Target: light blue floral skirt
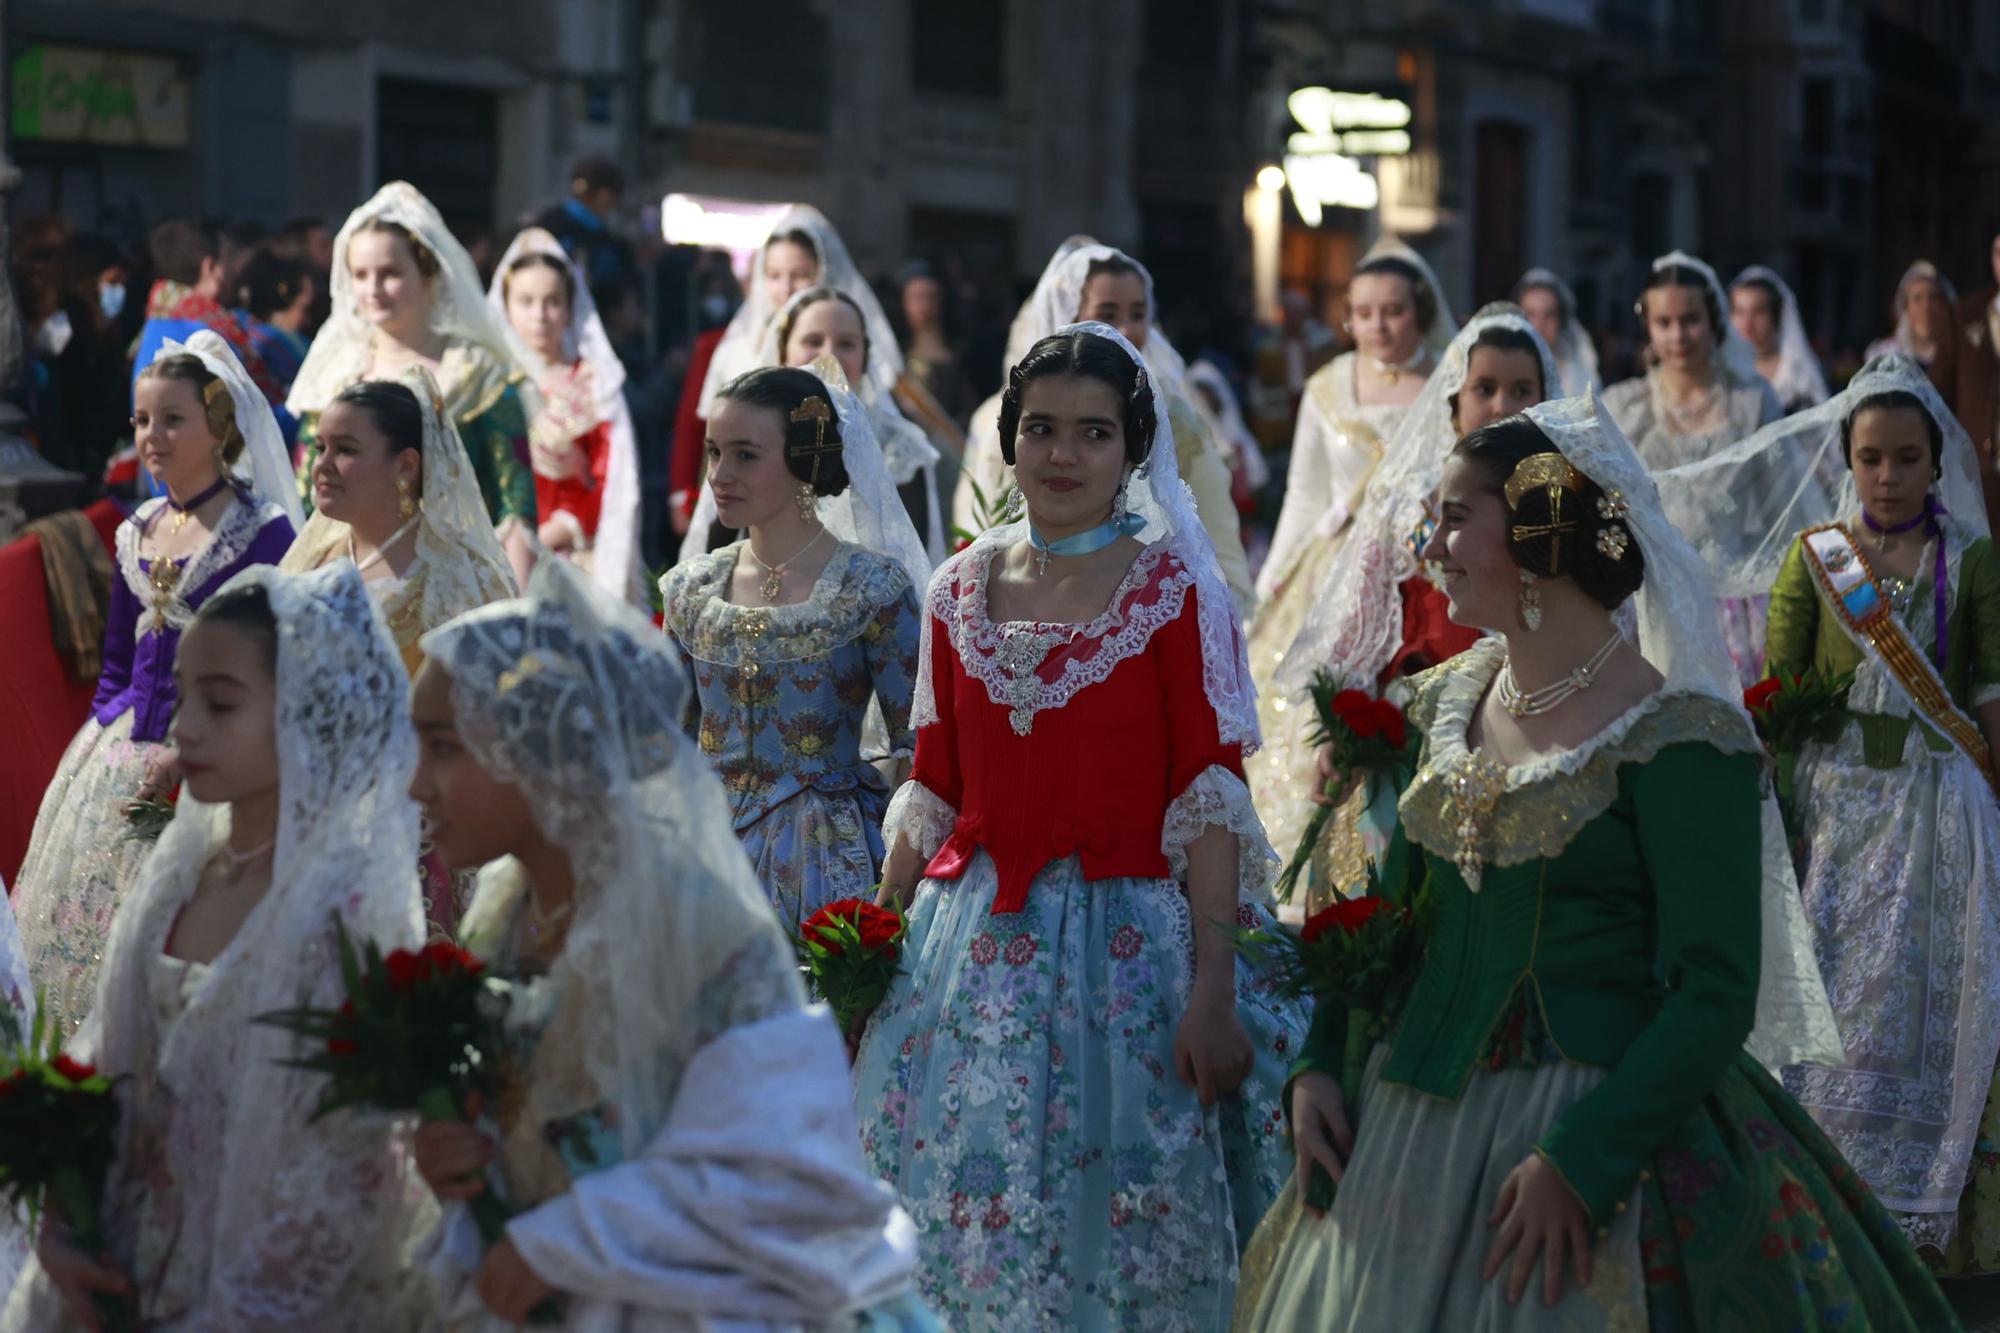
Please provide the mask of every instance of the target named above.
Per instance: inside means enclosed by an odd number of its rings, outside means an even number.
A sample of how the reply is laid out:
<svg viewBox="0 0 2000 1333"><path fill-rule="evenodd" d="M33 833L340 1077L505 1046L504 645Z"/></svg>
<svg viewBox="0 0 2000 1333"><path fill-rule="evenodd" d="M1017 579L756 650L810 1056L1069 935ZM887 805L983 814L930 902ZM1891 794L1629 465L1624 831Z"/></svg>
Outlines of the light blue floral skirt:
<svg viewBox="0 0 2000 1333"><path fill-rule="evenodd" d="M757 875L789 933L826 903L852 897L873 898L885 852L880 828L888 803L887 793L860 782L832 790L802 789L738 832Z"/></svg>
<svg viewBox="0 0 2000 1333"><path fill-rule="evenodd" d="M1074 857L1039 873L1019 914L991 914L998 876L982 852L959 881L925 880L912 909L902 973L867 1031L855 1070L864 1151L875 1170L896 1187L919 1232L919 1290L953 1329L1212 1330L1227 1327L1236 1286L1237 1252L1276 1197L1292 1167L1279 1096L1304 1034L1304 1015L1238 961L1237 1009L1257 1055L1254 1070L1235 1095L1206 1110L1175 1072L1174 1042L1193 975L1193 929L1186 895L1173 881L1126 878L1086 882ZM1268 925L1268 913L1245 901L1231 925Z"/></svg>

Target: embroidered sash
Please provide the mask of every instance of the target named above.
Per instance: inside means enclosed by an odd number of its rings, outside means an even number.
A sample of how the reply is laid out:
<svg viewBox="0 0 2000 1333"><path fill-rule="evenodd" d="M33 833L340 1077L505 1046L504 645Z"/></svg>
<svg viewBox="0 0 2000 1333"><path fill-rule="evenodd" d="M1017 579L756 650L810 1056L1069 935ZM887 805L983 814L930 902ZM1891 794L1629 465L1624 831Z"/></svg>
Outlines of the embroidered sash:
<svg viewBox="0 0 2000 1333"><path fill-rule="evenodd" d="M1979 728L1953 703L1934 667L1913 642L1883 595L1868 560L1843 527L1828 524L1802 533L1802 544L1824 600L1850 637L1868 654L1871 650L1903 688L1926 719L1958 746L1991 783L1995 779L1988 749Z"/></svg>

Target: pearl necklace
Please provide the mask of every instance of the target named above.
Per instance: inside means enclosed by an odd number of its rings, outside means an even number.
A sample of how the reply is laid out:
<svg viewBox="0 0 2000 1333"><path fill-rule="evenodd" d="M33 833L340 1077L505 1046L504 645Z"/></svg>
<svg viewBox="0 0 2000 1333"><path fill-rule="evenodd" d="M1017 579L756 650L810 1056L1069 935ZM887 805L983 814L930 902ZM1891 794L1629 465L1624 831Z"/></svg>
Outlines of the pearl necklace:
<svg viewBox="0 0 2000 1333"><path fill-rule="evenodd" d="M812 539L803 547L785 560L772 564L767 563L758 556L752 544L746 540L743 547L754 563L764 570L764 576L759 584L759 591L767 603L774 603L782 590L782 577L787 568L814 548L827 533L828 529L823 524Z"/></svg>
<svg viewBox="0 0 2000 1333"><path fill-rule="evenodd" d="M1526 693L1520 690L1513 676L1511 660L1504 664L1497 685L1499 701L1510 715L1517 718L1546 714L1576 695L1590 688L1599 672L1623 639L1622 633L1614 629L1611 635L1589 660L1552 684Z"/></svg>

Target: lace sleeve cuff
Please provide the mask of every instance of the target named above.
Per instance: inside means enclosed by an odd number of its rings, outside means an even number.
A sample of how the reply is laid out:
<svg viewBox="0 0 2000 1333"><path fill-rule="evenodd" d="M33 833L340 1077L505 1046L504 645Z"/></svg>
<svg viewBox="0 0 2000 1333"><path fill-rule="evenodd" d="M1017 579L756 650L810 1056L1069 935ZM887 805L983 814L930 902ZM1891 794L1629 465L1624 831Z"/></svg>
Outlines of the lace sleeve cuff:
<svg viewBox="0 0 2000 1333"><path fill-rule="evenodd" d="M1223 827L1239 839L1239 894L1267 903L1280 859L1272 847L1243 780L1221 765L1210 765L1167 807L1162 836L1162 850L1168 859L1172 876L1185 881L1188 866L1187 847L1211 826Z"/></svg>
<svg viewBox="0 0 2000 1333"><path fill-rule="evenodd" d="M904 783L891 800L884 818L883 835L885 846L893 848L900 834L926 860L934 856L954 830L958 811L918 781L911 780Z"/></svg>

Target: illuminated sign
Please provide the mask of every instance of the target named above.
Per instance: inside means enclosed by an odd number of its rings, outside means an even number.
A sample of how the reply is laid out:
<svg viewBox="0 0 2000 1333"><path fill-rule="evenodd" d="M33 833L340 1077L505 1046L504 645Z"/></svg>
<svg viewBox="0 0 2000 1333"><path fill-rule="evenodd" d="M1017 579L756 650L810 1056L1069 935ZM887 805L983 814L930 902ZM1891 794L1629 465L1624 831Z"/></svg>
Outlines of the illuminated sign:
<svg viewBox="0 0 2000 1333"><path fill-rule="evenodd" d="M1376 208L1381 195L1376 178L1356 160L1361 157L1400 156L1411 152L1411 108L1406 101L1372 92L1345 92L1314 85L1291 92L1286 105L1298 127L1287 139L1283 173L1301 217L1309 225L1318 226L1327 207Z"/></svg>
<svg viewBox="0 0 2000 1333"><path fill-rule="evenodd" d="M723 199L673 192L664 197L661 209L661 237L668 243L727 250L739 256L762 247L777 219L788 205Z"/></svg>

